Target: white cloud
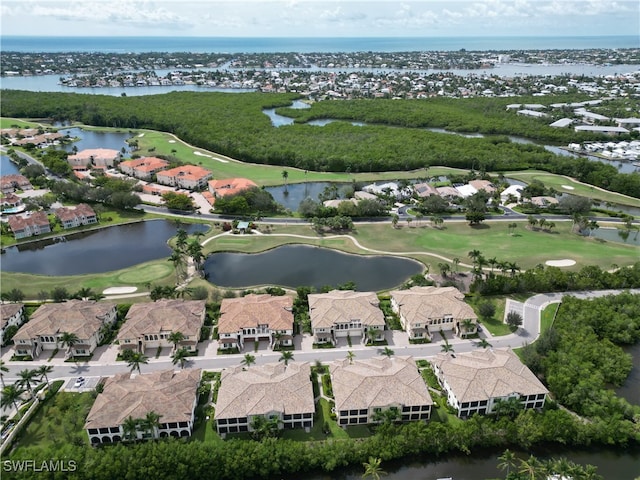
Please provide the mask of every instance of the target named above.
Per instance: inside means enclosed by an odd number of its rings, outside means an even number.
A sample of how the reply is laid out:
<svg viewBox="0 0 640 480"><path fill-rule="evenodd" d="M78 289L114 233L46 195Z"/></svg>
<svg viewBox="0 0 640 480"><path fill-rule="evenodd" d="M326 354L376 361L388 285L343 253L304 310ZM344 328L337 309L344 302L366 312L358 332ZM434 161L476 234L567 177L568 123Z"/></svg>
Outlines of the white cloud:
<svg viewBox="0 0 640 480"><path fill-rule="evenodd" d="M185 27L192 24L187 18L169 10L155 2L144 0L136 0L128 1L118 0L107 2L83 1L60 4L56 2L45 2L33 5L30 10L31 15L72 22L103 22L127 25L134 25L139 27L170 26L178 26Z"/></svg>

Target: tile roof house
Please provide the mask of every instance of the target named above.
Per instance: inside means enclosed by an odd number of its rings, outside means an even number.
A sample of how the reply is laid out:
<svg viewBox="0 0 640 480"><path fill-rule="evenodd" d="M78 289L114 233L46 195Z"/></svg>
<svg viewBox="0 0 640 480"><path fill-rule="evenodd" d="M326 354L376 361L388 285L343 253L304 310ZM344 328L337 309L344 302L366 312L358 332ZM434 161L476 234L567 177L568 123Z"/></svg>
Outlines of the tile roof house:
<svg viewBox="0 0 640 480"><path fill-rule="evenodd" d="M220 350L238 348L241 352L246 342L268 341L272 348L276 346L276 342L283 346L293 346L293 299L288 296L276 296L251 294L240 298L222 299L218 327L219 342Z"/></svg>
<svg viewBox="0 0 640 480"><path fill-rule="evenodd" d="M221 197L235 194L253 187L257 187L257 184L250 180L245 178L228 178L230 179L210 180L208 183L209 192L216 197Z"/></svg>
<svg viewBox="0 0 640 480"><path fill-rule="evenodd" d="M161 184L192 190L204 189L207 185L208 180L212 178L212 172L201 167L192 165L184 165L172 169L156 172L156 181Z"/></svg>
<svg viewBox="0 0 640 480"><path fill-rule="evenodd" d="M333 362L330 368L330 372L338 424L342 426L380 422L376 415L385 410L396 410L398 414L397 420L405 421L429 419L433 403L426 384L419 371L412 357L395 356L390 358L384 357L350 361L346 359Z"/></svg>
<svg viewBox="0 0 640 480"><path fill-rule="evenodd" d="M8 218L8 223L16 239L24 238L51 232L51 227L47 215L41 211L34 212L28 213L21 215L13 215Z"/></svg>
<svg viewBox="0 0 640 480"><path fill-rule="evenodd" d="M90 356L102 340L104 335L104 327L113 323L116 318L116 304L107 302L71 300L63 303L49 303L41 305L32 315L29 321L20 328L13 338L17 355L26 355L35 358L44 350L53 350L66 347L66 357ZM64 333L75 334L79 341L71 347L61 345L61 338Z"/></svg>
<svg viewBox="0 0 640 480"><path fill-rule="evenodd" d="M379 300L375 292L357 292L349 290L335 290L322 294L308 294L309 312L315 343L325 343L330 342L335 345L339 337L350 337L361 336L361 342L365 343L369 340L378 341L383 339L385 324L384 315L379 306Z"/></svg>
<svg viewBox="0 0 640 480"><path fill-rule="evenodd" d="M144 353L148 348L173 347L169 339L170 334L174 332L181 332L184 337L178 348L186 348L192 352L196 350L206 315L206 302L202 300L165 299L150 303L137 303L131 306L117 336L121 350L134 350Z"/></svg>
<svg viewBox="0 0 640 480"><path fill-rule="evenodd" d="M130 176L145 180L150 180L153 175L167 167L170 163L166 160L155 157L145 157L136 159L123 161L118 166L122 172Z"/></svg>
<svg viewBox="0 0 640 480"><path fill-rule="evenodd" d="M121 156L120 151L111 149L102 149L86 149L67 157L67 160L72 167L85 167L89 168L93 166L98 167L113 167L120 160Z"/></svg>
<svg viewBox="0 0 640 480"><path fill-rule="evenodd" d="M485 414L494 412L497 403L511 398L519 399L524 408L543 408L548 391L542 383L520 360L510 348L502 349L485 349L453 355L444 353L439 354L431 360L436 375L447 394L449 404L458 410L458 417L468 417L476 413Z"/></svg>
<svg viewBox="0 0 640 480"><path fill-rule="evenodd" d="M304 428L308 431L312 427L315 408L314 397L310 374L310 366L308 362L293 362L286 366L282 363L273 363L257 366L228 368L223 370L217 399L215 415L216 429L222 437L228 433L251 432L254 417L277 418L279 428Z"/></svg>
<svg viewBox="0 0 640 480"><path fill-rule="evenodd" d="M13 192L18 189L23 190L29 190L33 188L29 180L25 176L18 174L13 174L9 175L4 175L0 177L0 190L4 193L9 193Z"/></svg>
<svg viewBox="0 0 640 480"><path fill-rule="evenodd" d="M178 371L168 370L136 375L129 373L118 374L105 380L103 391L97 397L87 417L84 427L88 434L91 445L107 444L129 439L137 439L171 437L188 437L193 433L194 414L198 396L197 392L201 376L201 369L189 369ZM138 426L135 432L126 430L124 424L130 418L143 420L151 411L159 416L159 425L151 430Z"/></svg>
<svg viewBox="0 0 640 480"><path fill-rule="evenodd" d="M70 207L62 207L55 210L54 212L60 221L63 229L78 227L82 225L86 225L98 223L96 212L88 205L83 203L72 208Z"/></svg>
<svg viewBox="0 0 640 480"><path fill-rule="evenodd" d="M470 181L469 182L469 186L470 185L479 191L482 190L486 192L487 193L492 194L497 191L495 187L490 181L486 180L472 180Z"/></svg>
<svg viewBox="0 0 640 480"><path fill-rule="evenodd" d="M22 205L22 199L16 195L12 193L3 194L0 198L0 211L7 209L12 209Z"/></svg>
<svg viewBox="0 0 640 480"><path fill-rule="evenodd" d="M433 195L439 195L439 194L436 188L428 183L420 183L412 185L416 194L420 197L427 197Z"/></svg>
<svg viewBox="0 0 640 480"><path fill-rule="evenodd" d="M440 288L431 286L423 287L416 286L406 290L395 290L390 292L392 309L399 315L402 326L407 332L410 339L431 339L434 333L453 330L459 336L476 333L477 329L477 316L471 307L464 302L464 294L454 287L448 287Z"/></svg>
<svg viewBox="0 0 640 480"><path fill-rule="evenodd" d="M12 326L19 327L21 326L25 319L24 312L24 305L20 303L2 303L0 306L0 345L4 345L4 340L7 329Z"/></svg>

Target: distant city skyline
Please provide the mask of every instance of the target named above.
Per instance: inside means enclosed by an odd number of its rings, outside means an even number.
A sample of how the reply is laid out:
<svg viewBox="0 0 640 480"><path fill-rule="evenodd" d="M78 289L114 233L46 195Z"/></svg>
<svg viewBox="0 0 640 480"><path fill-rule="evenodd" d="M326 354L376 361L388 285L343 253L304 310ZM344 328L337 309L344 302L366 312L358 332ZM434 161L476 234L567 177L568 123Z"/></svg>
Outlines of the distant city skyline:
<svg viewBox="0 0 640 480"><path fill-rule="evenodd" d="M0 24L3 36L185 36L208 37L446 37L469 36L550 36L640 35L640 2L636 0L452 0L445 1L431 0L414 1L361 0L209 0L3 0L0 6Z"/></svg>

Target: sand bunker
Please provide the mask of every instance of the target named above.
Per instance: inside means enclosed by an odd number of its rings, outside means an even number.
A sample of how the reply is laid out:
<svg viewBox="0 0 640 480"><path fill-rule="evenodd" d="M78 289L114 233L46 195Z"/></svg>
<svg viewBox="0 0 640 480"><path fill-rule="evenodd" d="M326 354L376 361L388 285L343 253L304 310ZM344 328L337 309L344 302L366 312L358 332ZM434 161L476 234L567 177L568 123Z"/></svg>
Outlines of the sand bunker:
<svg viewBox="0 0 640 480"><path fill-rule="evenodd" d="M176 143L176 140L168 140L168 143Z"/></svg>
<svg viewBox="0 0 640 480"><path fill-rule="evenodd" d="M104 295L125 294L129 293L133 293L137 291L137 287L111 287L106 289L102 292Z"/></svg>
<svg viewBox="0 0 640 480"><path fill-rule="evenodd" d="M197 156L202 156L210 158L218 161L222 163L228 163L228 161L223 159L213 157L212 155L205 154L201 152L197 151L193 151L193 154Z"/></svg>
<svg viewBox="0 0 640 480"><path fill-rule="evenodd" d="M144 137L145 133L141 133L137 136L140 137Z"/></svg>
<svg viewBox="0 0 640 480"><path fill-rule="evenodd" d="M574 190L574 187L566 185L562 185L562 188L569 190Z"/></svg>
<svg viewBox="0 0 640 480"><path fill-rule="evenodd" d="M576 261L569 259L563 259L559 260L549 260L544 263L549 266L560 267L567 267L572 266L576 264Z"/></svg>

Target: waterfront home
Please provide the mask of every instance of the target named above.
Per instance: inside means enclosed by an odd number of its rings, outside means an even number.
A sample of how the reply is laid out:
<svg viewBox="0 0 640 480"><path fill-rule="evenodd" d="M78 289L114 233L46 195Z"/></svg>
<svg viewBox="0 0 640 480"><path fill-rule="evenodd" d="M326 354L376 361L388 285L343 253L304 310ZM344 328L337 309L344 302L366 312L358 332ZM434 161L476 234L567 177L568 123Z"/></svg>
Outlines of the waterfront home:
<svg viewBox="0 0 640 480"><path fill-rule="evenodd" d="M486 180L472 180L468 183L478 191L483 191L491 195L496 192L496 188L490 181Z"/></svg>
<svg viewBox="0 0 640 480"><path fill-rule="evenodd" d="M308 362L292 362L287 365L283 363L271 363L259 366L226 368L222 371L215 412L216 431L223 437L228 433L253 432L257 416L269 421L276 421L279 429L304 428L307 432L312 428L315 409L314 397L310 374L310 366Z"/></svg>
<svg viewBox="0 0 640 480"><path fill-rule="evenodd" d="M11 327L20 327L25 320L24 311L24 305L20 303L0 303L0 345L4 345L4 341L7 330Z"/></svg>
<svg viewBox="0 0 640 480"><path fill-rule="evenodd" d="M121 155L120 151L111 149L86 149L68 156L67 160L72 167L83 167L89 169L93 167L97 167L110 168L115 166L120 159Z"/></svg>
<svg viewBox="0 0 640 480"><path fill-rule="evenodd" d="M179 332L184 336L177 348L185 348L191 352L196 352L206 314L206 301L200 300L164 299L156 302L133 304L129 310L117 336L121 351L128 350L134 350L143 353L150 348L156 348L169 347L173 348L174 344L170 342L169 337L172 333Z"/></svg>
<svg viewBox="0 0 640 480"><path fill-rule="evenodd" d="M383 312L379 309L379 300L375 292L357 292L349 290L335 290L322 294L308 294L309 312L314 338L314 343L331 343L335 345L339 337L360 337L359 341L365 344L368 340L379 341L384 338L385 321Z"/></svg>
<svg viewBox="0 0 640 480"><path fill-rule="evenodd" d="M0 198L0 211L5 212L3 211L9 210L14 212L19 206L23 205L21 198L16 195L12 193L3 194Z"/></svg>
<svg viewBox="0 0 640 480"><path fill-rule="evenodd" d="M495 412L498 403L513 398L517 399L524 408L543 408L548 391L542 383L520 360L510 348L502 349L482 349L460 354L441 353L431 360L436 376L446 393L448 403L457 410L459 417L469 417L475 414L489 414Z"/></svg>
<svg viewBox="0 0 640 480"><path fill-rule="evenodd" d="M121 172L127 175L144 180L151 180L153 175L169 166L169 161L155 157L144 157L136 159L123 161L118 166Z"/></svg>
<svg viewBox="0 0 640 480"><path fill-rule="evenodd" d="M210 193L216 197L222 197L236 194L243 191L257 186L257 184L250 180L245 178L227 178L229 179L211 180L208 183L208 188Z"/></svg>
<svg viewBox="0 0 640 480"><path fill-rule="evenodd" d="M254 342L267 341L272 348L279 346L288 347L293 345L293 299L288 296L278 296L252 294L239 298L222 299L220 313L218 324L219 348L225 350L237 348L241 351L244 347L245 343L250 342L252 347Z"/></svg>
<svg viewBox="0 0 640 480"><path fill-rule="evenodd" d="M623 127L605 126L579 125L574 127L575 132L593 132L607 134L613 136L615 135L628 134L630 131Z"/></svg>
<svg viewBox="0 0 640 480"><path fill-rule="evenodd" d="M206 188L208 180L212 179L212 172L199 166L189 165L183 165L172 169L160 171L156 173L156 179L157 183L190 190L198 190Z"/></svg>
<svg viewBox="0 0 640 480"><path fill-rule="evenodd" d="M201 369L189 369L180 371L167 370L144 374L121 373L106 379L103 390L97 397L86 419L84 428L87 432L91 445L108 444L125 440L133 440L168 437L187 437L192 434L201 375ZM147 422L149 413L156 417L158 423Z"/></svg>
<svg viewBox="0 0 640 480"><path fill-rule="evenodd" d="M16 355L38 357L43 350L49 351L66 348L66 357L89 357L103 339L105 329L109 327L116 320L116 307L115 303L75 300L71 300L63 303L49 303L41 305L32 315L29 321L22 326L14 336L15 351ZM77 342L70 346L63 344L61 339L65 333L72 334L77 337Z"/></svg>
<svg viewBox="0 0 640 480"><path fill-rule="evenodd" d="M14 192L16 190L29 190L33 188L29 180L25 176L18 174L12 174L8 175L4 175L0 177L0 190L5 194Z"/></svg>
<svg viewBox="0 0 640 480"><path fill-rule="evenodd" d="M12 215L7 220L10 228L14 235L15 239L19 239L51 232L51 227L46 213L39 211L28 213L20 215Z"/></svg>
<svg viewBox="0 0 640 480"><path fill-rule="evenodd" d="M94 210L88 204L79 204L74 207L62 207L54 210L55 216L59 219L63 229L78 227L84 225L94 224L98 222L97 216Z"/></svg>
<svg viewBox="0 0 640 480"><path fill-rule="evenodd" d="M398 314L402 325L411 340L431 340L434 334L440 331L453 331L460 336L477 333L477 316L471 307L463 301L464 296L456 287L448 287L440 288L431 286L423 287L416 286L406 290L395 290L390 292L392 310Z"/></svg>
<svg viewBox="0 0 640 480"><path fill-rule="evenodd" d="M397 356L395 357L376 357L364 360L353 360L347 359L335 361L330 366L331 383L335 400L335 408L338 424L344 427L350 425L378 423L384 420L387 411L391 410L389 417L395 421L429 420L433 401L412 357Z"/></svg>
<svg viewBox="0 0 640 480"><path fill-rule="evenodd" d="M500 193L500 200L502 204L506 204L510 200L516 203L520 201L524 187L520 185L511 185Z"/></svg>

